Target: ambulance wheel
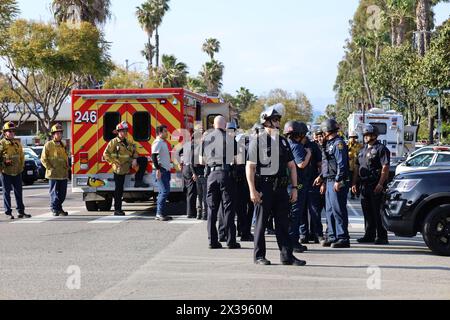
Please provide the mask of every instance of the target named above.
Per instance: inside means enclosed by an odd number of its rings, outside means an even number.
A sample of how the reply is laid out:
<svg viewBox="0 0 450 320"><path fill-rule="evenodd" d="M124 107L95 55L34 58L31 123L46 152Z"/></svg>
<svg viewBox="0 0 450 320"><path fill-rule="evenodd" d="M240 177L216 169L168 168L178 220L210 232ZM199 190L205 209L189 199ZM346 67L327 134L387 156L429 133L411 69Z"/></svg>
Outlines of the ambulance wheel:
<svg viewBox="0 0 450 320"><path fill-rule="evenodd" d="M88 212L94 212L99 210L99 209L98 205L96 201L86 201L85 204L86 208Z"/></svg>
<svg viewBox="0 0 450 320"><path fill-rule="evenodd" d="M113 201L112 197L109 197L105 199L107 200L102 201L98 201L97 204L99 211L110 211L112 206L112 201Z"/></svg>

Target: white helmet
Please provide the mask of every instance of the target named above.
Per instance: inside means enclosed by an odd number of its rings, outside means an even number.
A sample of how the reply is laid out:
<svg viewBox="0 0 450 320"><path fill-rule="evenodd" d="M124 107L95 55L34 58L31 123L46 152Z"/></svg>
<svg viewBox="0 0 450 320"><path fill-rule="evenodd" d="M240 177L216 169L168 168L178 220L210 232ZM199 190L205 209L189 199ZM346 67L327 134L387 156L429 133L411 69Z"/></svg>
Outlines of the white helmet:
<svg viewBox="0 0 450 320"><path fill-rule="evenodd" d="M283 117L285 109L284 105L281 103L277 103L279 104L276 104L266 108L261 114L260 117L260 123L263 124L268 120L271 118L276 116Z"/></svg>
<svg viewBox="0 0 450 320"><path fill-rule="evenodd" d="M356 131L350 131L348 136L349 138L353 137L357 137L358 139L358 135Z"/></svg>

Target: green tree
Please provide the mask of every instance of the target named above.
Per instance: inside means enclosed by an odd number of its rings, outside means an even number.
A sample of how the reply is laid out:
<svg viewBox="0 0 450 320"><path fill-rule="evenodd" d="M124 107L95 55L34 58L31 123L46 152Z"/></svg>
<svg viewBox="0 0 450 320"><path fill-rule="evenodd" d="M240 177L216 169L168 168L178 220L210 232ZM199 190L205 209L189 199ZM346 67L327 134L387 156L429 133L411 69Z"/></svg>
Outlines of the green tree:
<svg viewBox="0 0 450 320"><path fill-rule="evenodd" d="M138 88L143 88L148 81L148 77L144 73L140 72L128 71L124 68L115 65L115 68L111 75L105 79L104 88L107 89L115 89Z"/></svg>
<svg viewBox="0 0 450 320"><path fill-rule="evenodd" d="M242 87L235 93L237 93L235 98L234 105L237 109L238 112L240 113L244 111L248 108L259 99L258 98L257 96L250 92L250 90L244 87Z"/></svg>
<svg viewBox="0 0 450 320"><path fill-rule="evenodd" d="M220 43L217 39L213 38L208 38L210 39L206 39L202 47L202 50L206 53L207 53L211 60L212 62L214 59L214 55L220 51Z"/></svg>
<svg viewBox="0 0 450 320"><path fill-rule="evenodd" d="M18 6L16 0L1 0L0 3L0 47L6 45L5 41L7 36L6 31L9 26L17 16L19 12Z"/></svg>
<svg viewBox="0 0 450 320"><path fill-rule="evenodd" d="M71 23L88 22L96 26L103 25L111 18L111 0L52 0L52 9L55 19L58 24L69 22Z"/></svg>
<svg viewBox="0 0 450 320"><path fill-rule="evenodd" d="M198 77L187 76L187 83L186 85L189 90L195 93L206 93L207 91L207 87L202 78Z"/></svg>
<svg viewBox="0 0 450 320"><path fill-rule="evenodd" d="M107 77L111 72L113 65L108 53L109 46L105 43L99 30L90 23L83 22L76 28L63 23L58 26L43 23L31 22L24 20L18 20L12 24L8 31L9 43L7 47L0 50L0 55L4 59L8 72L7 77L11 88L19 97L27 112L35 116L38 120L41 132L48 133L51 124L55 121L62 106L68 97L72 89L78 86L88 74L100 79Z"/></svg>
<svg viewBox="0 0 450 320"><path fill-rule="evenodd" d="M187 83L188 68L186 64L182 62L178 62L176 57L173 55L162 55L162 67L158 68L155 75L156 81L160 87L169 88L177 88L184 87Z"/></svg>
<svg viewBox="0 0 450 320"><path fill-rule="evenodd" d="M199 74L202 79L206 85L207 89L207 94L212 95L218 95L222 86L222 81L224 70L224 65L220 62L215 60L211 60L213 61L207 62L203 65L202 69Z"/></svg>

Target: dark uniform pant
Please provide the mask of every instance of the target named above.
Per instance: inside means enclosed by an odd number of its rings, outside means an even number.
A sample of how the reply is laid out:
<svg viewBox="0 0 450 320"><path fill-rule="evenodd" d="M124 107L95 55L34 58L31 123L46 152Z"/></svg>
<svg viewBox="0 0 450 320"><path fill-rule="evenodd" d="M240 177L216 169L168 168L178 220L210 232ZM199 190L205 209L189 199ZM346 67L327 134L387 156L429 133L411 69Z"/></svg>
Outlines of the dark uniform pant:
<svg viewBox="0 0 450 320"><path fill-rule="evenodd" d="M280 252L280 257L282 262L290 261L292 258L293 247L289 235L289 214L290 210L289 195L286 188L278 188L274 191L274 184L270 182L262 182L257 184L257 191L262 194L262 203L255 205L256 226L255 227L254 242L255 246L254 257L255 261L261 259L266 258L266 252L265 231L269 217L272 215L274 216L277 242Z"/></svg>
<svg viewBox="0 0 450 320"><path fill-rule="evenodd" d="M228 246L236 244L236 228L234 220L235 219L232 199L233 191L231 172L223 170L218 170L210 173L208 177L207 186L208 221L208 236L210 244L214 245L219 242L218 233L216 225L220 206L222 206L222 217L227 238L227 242Z"/></svg>
<svg viewBox="0 0 450 320"><path fill-rule="evenodd" d="M191 166L185 165L183 168L183 176L186 189L186 194L187 216L190 217L195 217L196 215L196 209L197 191L196 182L192 179L193 173L190 167Z"/></svg>
<svg viewBox="0 0 450 320"><path fill-rule="evenodd" d="M235 210L238 221L238 226L239 234L243 237L249 237L251 234L251 228L253 216L254 208L254 204L250 201L250 193L249 188L245 174L245 167L242 171L238 171L235 180L235 186L234 190L235 194Z"/></svg>
<svg viewBox="0 0 450 320"><path fill-rule="evenodd" d="M310 228L311 234L315 237L323 237L323 229L322 218L321 214L325 206L325 201L324 197L320 193L320 187L313 187L309 189L307 195L308 203L308 207L310 218Z"/></svg>
<svg viewBox="0 0 450 320"><path fill-rule="evenodd" d="M23 194L22 175L20 174L16 176L12 176L4 174L2 174L3 196L4 205L5 213L8 215L12 215L11 196L10 194L13 189L15 197L17 206L18 213L23 215L25 208L23 201Z"/></svg>
<svg viewBox="0 0 450 320"><path fill-rule="evenodd" d="M63 207L62 206L64 201L65 201L67 193L67 185L68 183L66 179L64 180L50 180L50 189L51 205L51 209L54 211L63 211Z"/></svg>
<svg viewBox="0 0 450 320"><path fill-rule="evenodd" d="M196 172L198 178L196 182L197 194L197 217L201 217L204 219L208 218L207 217L207 179L205 176L204 169L201 170L193 169L197 171Z"/></svg>
<svg viewBox="0 0 450 320"><path fill-rule="evenodd" d="M340 192L335 192L334 189L335 180L327 180L326 199L326 208L328 228L328 239L331 243L339 240L344 241L349 241L350 239L348 229L348 223L347 198L349 189L347 185L343 186L340 190Z"/></svg>
<svg viewBox="0 0 450 320"><path fill-rule="evenodd" d="M376 194L374 191L377 185L369 185L363 184L361 188L361 203L365 221L365 237L371 239L375 239L376 237L382 240L388 239L388 234L382 223L381 207L383 203L384 194L380 193Z"/></svg>
<svg viewBox="0 0 450 320"><path fill-rule="evenodd" d="M135 181L138 182L142 182L145 174L147 170L148 163L148 159L145 157L141 157L137 158L137 163L139 167L139 168L135 175Z"/></svg>
<svg viewBox="0 0 450 320"><path fill-rule="evenodd" d="M307 198L307 190L304 186L302 189L298 191L298 198L296 203L292 204L290 218L290 224L289 233L291 240L293 246L299 246L299 241L300 237L307 238L309 233L308 226Z"/></svg>
<svg viewBox="0 0 450 320"><path fill-rule="evenodd" d="M114 205L115 211L121 211L122 209L122 201L124 190L124 184L126 176L127 175L122 175L114 174L115 189L114 194Z"/></svg>

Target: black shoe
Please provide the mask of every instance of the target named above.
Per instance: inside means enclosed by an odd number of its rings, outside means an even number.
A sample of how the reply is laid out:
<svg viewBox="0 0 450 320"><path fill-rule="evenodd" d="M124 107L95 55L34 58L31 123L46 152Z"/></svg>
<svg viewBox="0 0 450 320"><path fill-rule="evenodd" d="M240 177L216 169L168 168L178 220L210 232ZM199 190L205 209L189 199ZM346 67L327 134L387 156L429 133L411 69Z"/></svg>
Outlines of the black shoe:
<svg viewBox="0 0 450 320"><path fill-rule="evenodd" d="M266 235L276 235L276 233L274 229L267 229L266 231Z"/></svg>
<svg viewBox="0 0 450 320"><path fill-rule="evenodd" d="M322 240L320 244L323 246L321 247L331 247L333 243L332 241L327 240L323 239L325 240Z"/></svg>
<svg viewBox="0 0 450 320"><path fill-rule="evenodd" d="M125 216L125 212L121 210L118 210L114 212L114 216Z"/></svg>
<svg viewBox="0 0 450 320"><path fill-rule="evenodd" d="M168 222L166 221L171 221L172 219L171 217L165 216L157 216L156 219L157 221Z"/></svg>
<svg viewBox="0 0 450 320"><path fill-rule="evenodd" d="M52 212L53 216L58 217L60 215L60 211L56 210L52 210Z"/></svg>
<svg viewBox="0 0 450 320"><path fill-rule="evenodd" d="M227 242L227 238L225 236L221 236L219 239L219 242Z"/></svg>
<svg viewBox="0 0 450 320"><path fill-rule="evenodd" d="M219 243L211 244L209 245L209 249L221 249L224 247L220 244L222 243L217 242Z"/></svg>
<svg viewBox="0 0 450 320"><path fill-rule="evenodd" d="M331 248L338 248L336 249L345 248L350 248L351 246L350 247L350 242L348 241L342 241L340 240L336 242L331 245Z"/></svg>
<svg viewBox="0 0 450 320"><path fill-rule="evenodd" d="M319 244L321 240L321 238L319 237L313 237L315 238L311 241L315 244Z"/></svg>
<svg viewBox="0 0 450 320"><path fill-rule="evenodd" d="M59 212L61 216L66 217L70 214L69 213L63 210L60 210Z"/></svg>
<svg viewBox="0 0 450 320"><path fill-rule="evenodd" d="M375 239L373 238L367 237L363 237L359 239L357 239L357 242L362 244L367 243L374 243L375 241Z"/></svg>
<svg viewBox="0 0 450 320"><path fill-rule="evenodd" d="M306 246L304 246L299 244L299 245L294 247L293 250L293 252L298 253L302 253L309 250L308 249Z"/></svg>
<svg viewBox="0 0 450 320"><path fill-rule="evenodd" d="M202 216L201 215L197 216L196 220L197 219L198 220L202 220Z"/></svg>
<svg viewBox="0 0 450 320"><path fill-rule="evenodd" d="M198 218L194 215L190 215L190 217L188 214L187 218L190 219L195 219Z"/></svg>
<svg viewBox="0 0 450 320"><path fill-rule="evenodd" d="M291 260L287 261L281 261L282 265L286 265L299 266L304 266L306 265L306 261L300 260L294 257L292 257Z"/></svg>
<svg viewBox="0 0 450 320"><path fill-rule="evenodd" d="M268 260L264 258L263 259L259 259L255 261L255 264L258 265L262 265L266 266L271 265L271 262Z"/></svg>
<svg viewBox="0 0 450 320"><path fill-rule="evenodd" d="M14 220L16 218L11 214L6 214L9 218L10 220Z"/></svg>
<svg viewBox="0 0 450 320"><path fill-rule="evenodd" d="M26 213L22 213L18 215L18 218L21 219L27 218L31 218L31 215L25 214Z"/></svg>
<svg viewBox="0 0 450 320"><path fill-rule="evenodd" d="M389 245L389 240L387 239L381 239L377 238L374 243L376 245Z"/></svg>
<svg viewBox="0 0 450 320"><path fill-rule="evenodd" d="M202 220L207 221L208 219L208 217L207 216L203 216L202 219Z"/></svg>
<svg viewBox="0 0 450 320"><path fill-rule="evenodd" d="M145 183L141 181L142 182L135 182L135 188L149 188L150 186L150 185Z"/></svg>
<svg viewBox="0 0 450 320"><path fill-rule="evenodd" d="M233 249L241 249L241 245L239 243L236 243L232 244L227 246L227 248L232 250Z"/></svg>
<svg viewBox="0 0 450 320"><path fill-rule="evenodd" d="M239 239L241 239L241 242L254 242L254 236L251 234L243 236Z"/></svg>
<svg viewBox="0 0 450 320"><path fill-rule="evenodd" d="M300 241L301 244L309 244L309 240L306 238L302 238Z"/></svg>

